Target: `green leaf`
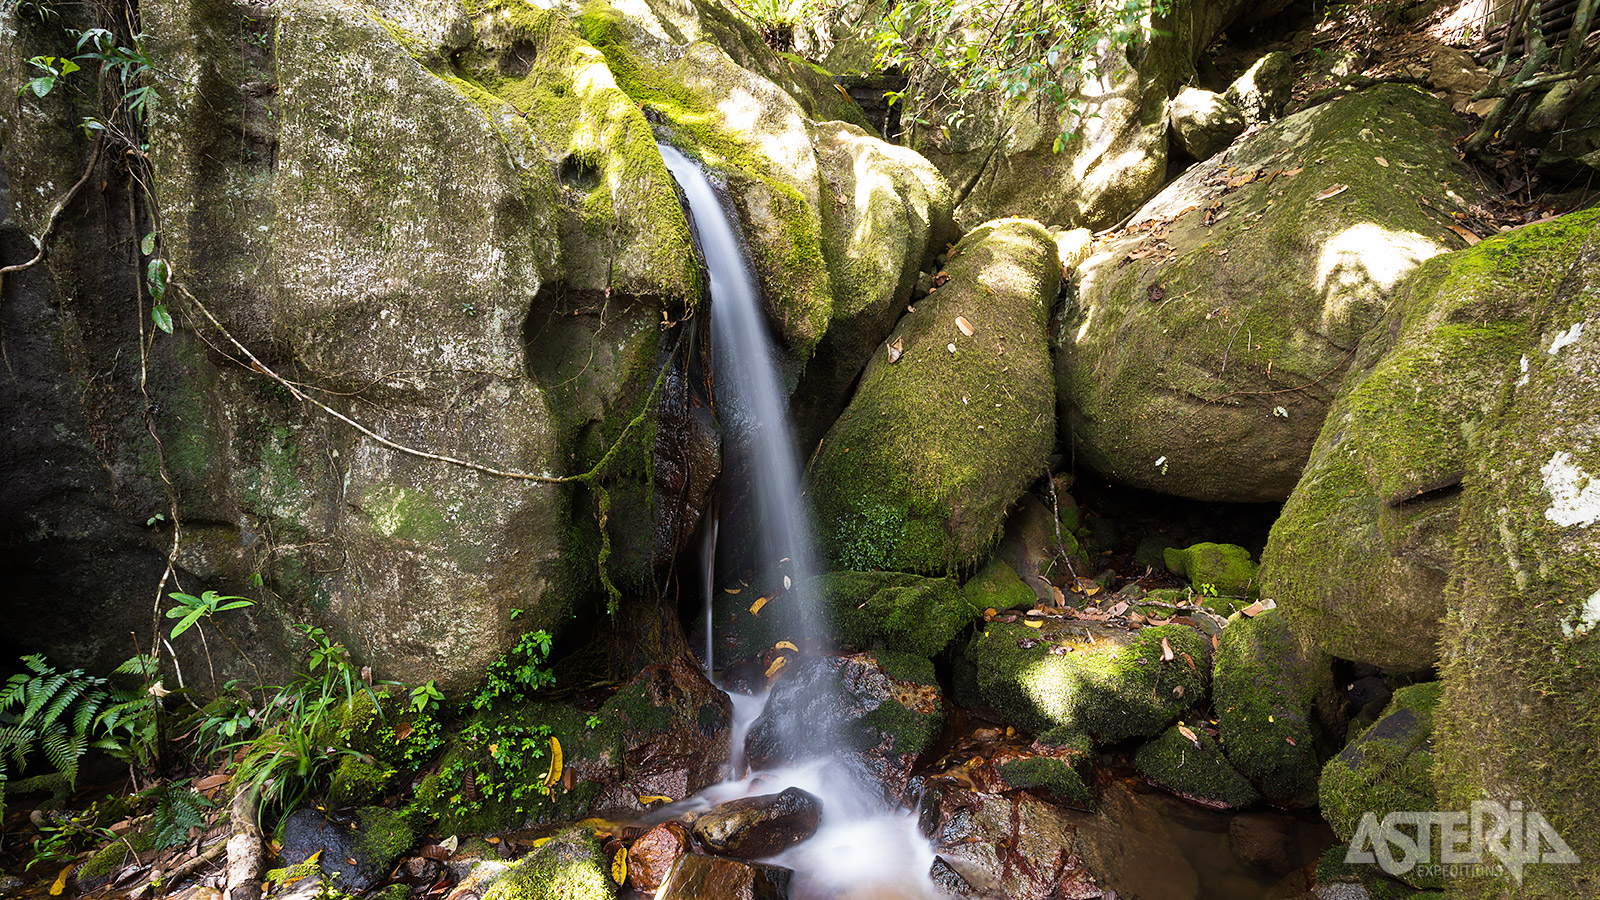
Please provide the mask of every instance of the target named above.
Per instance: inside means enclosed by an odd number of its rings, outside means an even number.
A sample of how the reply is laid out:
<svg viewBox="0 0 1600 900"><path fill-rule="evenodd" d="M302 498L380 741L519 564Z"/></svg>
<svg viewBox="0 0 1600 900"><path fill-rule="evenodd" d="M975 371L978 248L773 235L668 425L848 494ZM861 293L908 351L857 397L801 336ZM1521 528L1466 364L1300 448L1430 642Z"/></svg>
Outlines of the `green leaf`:
<svg viewBox="0 0 1600 900"><path fill-rule="evenodd" d="M145 236L141 244L141 252L146 256L150 255L154 252L156 239L156 234L153 231Z"/></svg>
<svg viewBox="0 0 1600 900"><path fill-rule="evenodd" d="M152 319L155 325L164 332L168 334L173 334L173 323L170 314L164 305L158 304L152 307Z"/></svg>
<svg viewBox="0 0 1600 900"><path fill-rule="evenodd" d="M27 83L26 87L34 93L36 97L44 97L53 89L56 79L52 74L48 76L41 76L33 79Z"/></svg>

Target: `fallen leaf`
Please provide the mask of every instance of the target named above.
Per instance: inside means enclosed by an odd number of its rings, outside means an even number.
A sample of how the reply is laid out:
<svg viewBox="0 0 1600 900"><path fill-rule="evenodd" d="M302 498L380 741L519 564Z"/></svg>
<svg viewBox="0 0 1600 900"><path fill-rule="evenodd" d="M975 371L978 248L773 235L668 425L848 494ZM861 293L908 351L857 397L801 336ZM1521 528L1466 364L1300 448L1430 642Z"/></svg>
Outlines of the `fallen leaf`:
<svg viewBox="0 0 1600 900"><path fill-rule="evenodd" d="M957 350L957 346L953 343L948 343L947 346L947 350L951 353L955 353Z"/></svg>
<svg viewBox="0 0 1600 900"><path fill-rule="evenodd" d="M739 594L743 588L725 588L724 592L728 594L735 595Z"/></svg>
<svg viewBox="0 0 1600 900"><path fill-rule="evenodd" d="M1161 661L1170 661L1175 659L1175 654L1169 642L1168 638L1163 637L1161 643L1162 652Z"/></svg>
<svg viewBox="0 0 1600 900"><path fill-rule="evenodd" d="M63 869L49 889L50 896L59 896L64 892L69 874L76 868L76 863L68 865Z"/></svg>
<svg viewBox="0 0 1600 900"><path fill-rule="evenodd" d="M975 330L972 324L965 317L957 315L955 319L955 322L960 331L966 336L971 337L975 335Z"/></svg>
<svg viewBox="0 0 1600 900"><path fill-rule="evenodd" d="M1288 744L1292 746L1297 746L1297 742L1291 737L1286 736L1285 739Z"/></svg>
<svg viewBox="0 0 1600 900"><path fill-rule="evenodd" d="M1164 286L1152 282L1147 288L1147 299L1151 302L1159 302L1163 300L1165 296Z"/></svg>
<svg viewBox="0 0 1600 900"><path fill-rule="evenodd" d="M749 612L753 615L758 613L770 599L766 597L759 597L749 608Z"/></svg>
<svg viewBox="0 0 1600 900"><path fill-rule="evenodd" d="M783 578L783 586L785 590L791 589L792 583L790 576L786 575Z"/></svg>
<svg viewBox="0 0 1600 900"><path fill-rule="evenodd" d="M1446 226L1459 236L1470 246L1474 245L1480 242L1481 238L1473 232L1462 226L1451 223Z"/></svg>
<svg viewBox="0 0 1600 900"><path fill-rule="evenodd" d="M418 855L424 858L442 862L448 860L452 853L443 846L436 844L429 844L418 849Z"/></svg>
<svg viewBox="0 0 1600 900"><path fill-rule="evenodd" d="M1099 583L1091 579L1081 577L1076 580L1074 589L1082 593L1086 596L1093 596L1103 590L1103 586Z"/></svg>
<svg viewBox="0 0 1600 900"><path fill-rule="evenodd" d="M409 737L414 732L414 726L412 722L399 722L394 729L395 740L402 741Z"/></svg>
<svg viewBox="0 0 1600 900"><path fill-rule="evenodd" d="M986 621L993 619L997 615L997 610L991 607L986 609L984 612L984 617Z"/></svg>
<svg viewBox="0 0 1600 900"><path fill-rule="evenodd" d="M1267 607L1261 601L1257 601L1240 610L1240 613L1246 617L1254 617L1265 611Z"/></svg>
<svg viewBox="0 0 1600 900"><path fill-rule="evenodd" d="M1378 156L1374 157L1374 161L1378 163L1381 167L1388 168L1390 163L1382 156Z"/></svg>
<svg viewBox="0 0 1600 900"><path fill-rule="evenodd" d="M887 351L888 359L891 364L897 363L901 359L904 354L903 347L903 338L897 337L893 342L887 345Z"/></svg>
<svg viewBox="0 0 1600 900"><path fill-rule="evenodd" d="M1316 200L1325 200L1337 195L1347 190L1349 186L1344 184L1337 184L1325 189L1317 194L1314 198Z"/></svg>
<svg viewBox="0 0 1600 900"><path fill-rule="evenodd" d="M774 649L786 649L794 652L798 652L798 647L793 643L787 640L783 640L774 645Z"/></svg>
<svg viewBox="0 0 1600 900"><path fill-rule="evenodd" d="M1192 671L1198 674L1198 669L1192 657L1187 653L1185 652L1180 654L1187 664L1188 664Z"/></svg>
<svg viewBox="0 0 1600 900"><path fill-rule="evenodd" d="M673 803L673 798L663 795L641 795L637 798L641 805L649 805L653 803Z"/></svg>
<svg viewBox="0 0 1600 900"><path fill-rule="evenodd" d="M627 857L628 853L626 848L622 848L617 850L612 862L611 871L612 878L619 886L625 884L627 877Z"/></svg>
<svg viewBox="0 0 1600 900"><path fill-rule="evenodd" d="M1058 607L1066 606L1066 602L1064 594L1059 587L1052 585L1051 589L1054 601Z"/></svg>
<svg viewBox="0 0 1600 900"><path fill-rule="evenodd" d="M1293 177L1299 174L1303 171L1303 167L1298 167L1291 169L1283 170L1282 174L1286 177Z"/></svg>
<svg viewBox="0 0 1600 900"><path fill-rule="evenodd" d="M933 276L932 281L932 287L937 288L943 285L949 281L951 275L946 271L941 271Z"/></svg>
<svg viewBox="0 0 1600 900"><path fill-rule="evenodd" d="M220 786L227 783L230 779L230 775L218 773L198 779L192 784L192 788L197 791L204 792ZM398 733L397 727L397 738L401 739Z"/></svg>
<svg viewBox="0 0 1600 900"><path fill-rule="evenodd" d="M1118 616L1124 614L1131 604L1127 601L1121 601L1106 611L1109 616Z"/></svg>
<svg viewBox="0 0 1600 900"><path fill-rule="evenodd" d="M1180 724L1176 727L1182 735L1194 744L1197 749L1202 746L1195 732L1184 725Z"/></svg>
<svg viewBox="0 0 1600 900"><path fill-rule="evenodd" d="M773 660L765 672L765 677L770 679L787 665L789 657L781 656Z"/></svg>
<svg viewBox="0 0 1600 900"><path fill-rule="evenodd" d="M543 786L547 790L553 787L560 781L564 769L562 748L558 739L553 734L549 739L550 764L543 782Z"/></svg>
<svg viewBox="0 0 1600 900"><path fill-rule="evenodd" d="M1036 628L1034 629L1042 628L1043 623L1042 620L1029 619L1024 622L1027 627Z"/></svg>

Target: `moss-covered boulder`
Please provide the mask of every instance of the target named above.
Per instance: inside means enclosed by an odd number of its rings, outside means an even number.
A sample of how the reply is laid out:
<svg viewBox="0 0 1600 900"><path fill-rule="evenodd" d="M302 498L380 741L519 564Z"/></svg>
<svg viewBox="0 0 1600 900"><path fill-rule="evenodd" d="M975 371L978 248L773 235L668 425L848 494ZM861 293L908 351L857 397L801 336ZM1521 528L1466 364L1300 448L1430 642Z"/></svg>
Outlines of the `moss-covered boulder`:
<svg viewBox="0 0 1600 900"><path fill-rule="evenodd" d="M548 900L555 897L564 900L613 900L617 894L617 887L610 877L610 867L593 833L574 827L560 833L525 857L499 878L484 896L484 900Z"/></svg>
<svg viewBox="0 0 1600 900"><path fill-rule="evenodd" d="M1054 241L1038 223L1005 219L974 230L950 253L947 281L900 322L885 348L875 353L848 408L830 430L812 463L809 495L826 555L846 568L945 573L973 564L997 537L1008 506L1043 469L1052 443L1053 413L1044 325L1059 283L1060 266Z"/></svg>
<svg viewBox="0 0 1600 900"><path fill-rule="evenodd" d="M1261 801L1262 796L1234 766L1215 739L1202 728L1180 724L1169 728L1140 747L1134 755L1135 765L1152 783L1203 805L1229 809L1248 807Z"/></svg>
<svg viewBox="0 0 1600 900"><path fill-rule="evenodd" d="M1188 579L1192 588L1201 595L1234 598L1249 598L1259 596L1258 567L1248 550L1237 545L1206 542L1180 549L1168 548L1161 553L1166 568L1173 574Z"/></svg>
<svg viewBox="0 0 1600 900"><path fill-rule="evenodd" d="M1461 516L1481 503L1497 509L1511 500L1488 486L1512 484L1512 475L1500 471L1508 458L1524 458L1508 444L1526 425L1499 413L1508 390L1527 395L1523 364L1560 360L1547 352L1555 334L1540 334L1539 310L1561 302L1580 253L1600 218L1591 211L1528 227L1423 264L1395 295L1393 309L1357 352L1300 481L1274 526L1262 560L1263 595L1275 598L1295 631L1334 655L1391 667L1418 669L1434 665L1459 555L1502 532L1481 520L1469 540L1462 531ZM1523 515L1541 530L1560 527L1542 516L1550 501L1525 496ZM1547 456L1529 469L1530 484L1541 484ZM1474 480L1488 491L1467 499Z"/></svg>
<svg viewBox="0 0 1600 900"><path fill-rule="evenodd" d="M971 606L981 614L986 609L1005 610L1033 607L1037 600L1035 593L1018 575L1011 565L995 557L963 586L962 591Z"/></svg>
<svg viewBox="0 0 1600 900"><path fill-rule="evenodd" d="M1318 721L1314 715L1319 698L1331 697L1333 691L1331 661L1319 652L1303 647L1277 609L1249 618L1236 615L1220 636L1213 676L1213 706L1219 725L1222 745L1234 766L1257 784L1265 797L1277 805L1312 806L1317 803L1317 783L1320 773Z"/></svg>
<svg viewBox="0 0 1600 900"><path fill-rule="evenodd" d="M974 667L983 698L1011 724L1038 734L1059 726L1086 733L1102 744L1155 735L1179 717L1183 710L1205 702L1210 681L1211 643L1186 625L1168 625L1131 631L1098 623L1046 618L1038 629L1022 623L991 622L968 646L965 657ZM1164 659L1168 647L1172 658Z"/></svg>
<svg viewBox="0 0 1600 900"><path fill-rule="evenodd" d="M995 765L995 771L1006 784L1013 788L1038 792L1055 802L1081 807L1092 807L1094 800L1092 785L1092 772L1085 753L1074 758L1055 756L1031 756L1006 760ZM1086 783L1086 772L1090 774Z"/></svg>
<svg viewBox="0 0 1600 900"><path fill-rule="evenodd" d="M951 219L952 195L942 175L924 157L910 149L882 141L861 128L844 122L822 122L816 126L816 154L823 186L821 205L824 253L832 277L833 303L830 325L805 368L790 409L804 453L814 446L845 406L856 378L905 310L918 276L955 236Z"/></svg>
<svg viewBox="0 0 1600 900"><path fill-rule="evenodd" d="M1275 501L1286 498L1297 481L1355 346L1379 319L1403 276L1423 260L1462 245L1449 213L1481 198L1476 181L1457 160L1452 144L1461 125L1441 102L1409 86L1379 86L1281 119L1242 143L1223 161L1191 168L1142 208L1129 227L1078 266L1076 301L1065 306L1057 323L1056 368L1062 432L1074 439L1079 462L1130 485L1200 500Z"/></svg>
<svg viewBox="0 0 1600 900"><path fill-rule="evenodd" d="M1455 886L1465 896L1580 897L1600 882L1600 791L1600 688L1593 675L1600 666L1600 439L1600 400L1594 387L1600 374L1600 214L1592 211L1558 220L1569 225L1566 252L1552 250L1551 264L1566 255L1565 269L1555 280L1541 278L1545 268L1532 260L1525 295L1533 307L1515 321L1528 327L1522 356L1504 366L1514 372L1491 414L1479 427L1462 483L1458 537L1443 626L1440 671L1445 687L1436 715L1434 785L1445 808L1462 809L1479 798L1523 801L1525 810L1538 810L1577 856L1578 863L1528 865L1520 887L1502 880Z"/></svg>
<svg viewBox="0 0 1600 900"><path fill-rule="evenodd" d="M1397 691L1382 718L1352 741L1324 767L1318 788L1322 814L1342 840L1355 838L1364 816L1370 813L1379 821L1393 812L1426 812L1440 808L1433 786L1434 752L1434 714L1444 685L1436 682L1411 686ZM1388 873L1410 881L1409 873Z"/></svg>

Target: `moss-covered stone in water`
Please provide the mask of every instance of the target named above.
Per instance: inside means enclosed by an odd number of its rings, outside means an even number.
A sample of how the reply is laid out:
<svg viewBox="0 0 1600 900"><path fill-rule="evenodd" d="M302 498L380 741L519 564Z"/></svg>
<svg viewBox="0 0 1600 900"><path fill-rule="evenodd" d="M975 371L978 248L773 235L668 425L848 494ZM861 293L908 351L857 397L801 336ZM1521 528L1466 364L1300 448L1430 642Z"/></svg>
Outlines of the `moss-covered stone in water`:
<svg viewBox="0 0 1600 900"><path fill-rule="evenodd" d="M1321 771L1313 726L1313 710L1319 694L1332 694L1331 661L1317 652L1304 649L1276 609L1253 617L1236 616L1223 631L1217 653L1213 681L1214 708L1219 724L1222 744L1231 763L1256 782L1267 799L1282 805L1311 806L1317 803L1317 783Z"/></svg>
<svg viewBox="0 0 1600 900"><path fill-rule="evenodd" d="M1041 790L1053 796L1055 800L1076 806L1091 807L1094 803L1093 793L1080 773L1067 761L1050 757L1033 757L1006 761L997 766L996 771L1010 787L1026 790Z"/></svg>
<svg viewBox="0 0 1600 900"><path fill-rule="evenodd" d="M945 720L941 711L920 712L909 708L891 698L883 702L852 723L852 746L867 748L878 746L886 736L889 740L888 751L895 755L917 756L927 750L939 736Z"/></svg>
<svg viewBox="0 0 1600 900"><path fill-rule="evenodd" d="M1193 741L1175 725L1140 747L1133 760L1142 773L1154 783L1176 793L1208 804L1230 808L1243 808L1261 801L1261 796L1247 779L1232 766L1213 737L1199 727L1189 727Z"/></svg>
<svg viewBox="0 0 1600 900"><path fill-rule="evenodd" d="M520 861L502 876L484 896L484 900L612 900L616 897L616 886L609 876L610 868L593 834L583 829L570 829L557 835Z"/></svg>
<svg viewBox="0 0 1600 900"><path fill-rule="evenodd" d="M974 665L983 697L1010 723L1028 731L1043 732L1060 725L1088 733L1102 744L1157 734L1185 709L1204 702L1209 685L1211 646L1198 632L1180 624L1146 628L1133 633L1093 623L1046 620L1041 628L992 621L968 646L965 658ZM1174 659L1163 660L1163 640L1172 648Z"/></svg>
<svg viewBox="0 0 1600 900"><path fill-rule="evenodd" d="M927 686L938 686L937 676L932 662L922 656L890 650L877 650L868 654L883 670L890 678Z"/></svg>
<svg viewBox="0 0 1600 900"><path fill-rule="evenodd" d="M1183 549L1170 548L1163 551L1163 560L1167 569L1174 574L1187 578L1194 589L1204 595L1221 596L1237 598L1251 598L1259 596L1258 567L1245 548L1234 544L1208 543L1195 544Z"/></svg>
<svg viewBox="0 0 1600 900"><path fill-rule="evenodd" d="M998 536L1007 507L1043 469L1054 429L1044 321L1059 284L1060 268L1053 239L1035 222L1002 219L973 230L950 255L949 280L903 319L891 338L904 352L894 363L875 353L848 408L829 431L812 463L810 492L825 553L843 567L944 574L975 564ZM957 323L958 316L974 331L969 337Z"/></svg>

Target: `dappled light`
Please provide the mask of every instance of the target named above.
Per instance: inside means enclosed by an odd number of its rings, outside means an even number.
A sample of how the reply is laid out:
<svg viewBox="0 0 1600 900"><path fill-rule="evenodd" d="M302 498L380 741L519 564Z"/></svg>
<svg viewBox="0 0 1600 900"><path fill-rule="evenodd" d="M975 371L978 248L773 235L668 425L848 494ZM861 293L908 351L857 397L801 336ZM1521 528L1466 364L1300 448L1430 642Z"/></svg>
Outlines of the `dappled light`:
<svg viewBox="0 0 1600 900"><path fill-rule="evenodd" d="M1435 241L1417 233L1392 231L1375 224L1365 222L1351 226L1324 242L1316 264L1314 284L1325 296L1321 325L1330 329L1347 323L1351 302L1376 301L1422 261L1443 252L1445 248Z"/></svg>

